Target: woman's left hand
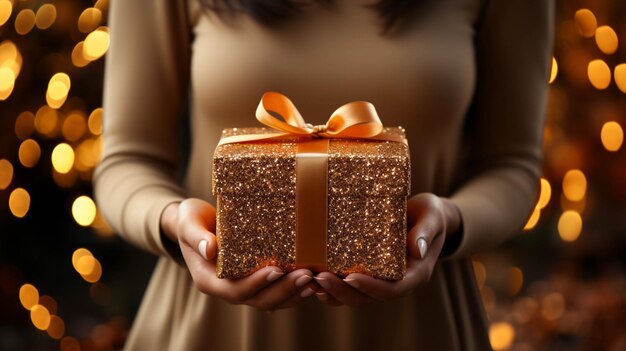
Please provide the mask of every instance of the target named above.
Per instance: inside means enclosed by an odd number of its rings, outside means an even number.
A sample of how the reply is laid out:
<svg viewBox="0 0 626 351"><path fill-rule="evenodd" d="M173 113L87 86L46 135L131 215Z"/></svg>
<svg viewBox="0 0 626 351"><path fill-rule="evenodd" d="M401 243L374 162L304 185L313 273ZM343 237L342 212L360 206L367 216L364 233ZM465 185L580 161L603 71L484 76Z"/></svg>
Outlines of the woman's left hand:
<svg viewBox="0 0 626 351"><path fill-rule="evenodd" d="M407 201L407 221L409 230L407 234L407 270L404 280L390 281L373 278L364 274L353 273L342 279L331 273L327 272L320 273L315 278L321 289L315 293L319 300L330 305L345 305L356 307L372 302L390 300L403 295L417 287L428 283L446 240L457 239L461 224L461 218L458 209L450 200L428 193L423 193L414 196Z"/></svg>

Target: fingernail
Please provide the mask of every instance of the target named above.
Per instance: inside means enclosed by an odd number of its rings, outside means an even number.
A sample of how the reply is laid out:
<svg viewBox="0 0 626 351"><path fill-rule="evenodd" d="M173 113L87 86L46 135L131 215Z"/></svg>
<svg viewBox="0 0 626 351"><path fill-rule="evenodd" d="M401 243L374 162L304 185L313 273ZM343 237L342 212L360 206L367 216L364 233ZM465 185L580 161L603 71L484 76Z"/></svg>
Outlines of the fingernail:
<svg viewBox="0 0 626 351"><path fill-rule="evenodd" d="M325 278L315 277L316 282L323 288L327 290L328 290L332 287L331 286L330 282L326 279Z"/></svg>
<svg viewBox="0 0 626 351"><path fill-rule="evenodd" d="M270 282L272 282L284 275L284 272L280 271L273 270L268 274L267 279Z"/></svg>
<svg viewBox="0 0 626 351"><path fill-rule="evenodd" d="M422 259L425 257L428 247L426 240L423 238L419 238L417 243L420 253Z"/></svg>
<svg viewBox="0 0 626 351"><path fill-rule="evenodd" d="M303 290L300 295L302 298L306 298L314 294L316 292L310 288L306 288L308 289Z"/></svg>
<svg viewBox="0 0 626 351"><path fill-rule="evenodd" d="M295 283L296 287L301 287L308 283L312 280L312 277L307 275L304 275L296 279Z"/></svg>
<svg viewBox="0 0 626 351"><path fill-rule="evenodd" d="M206 240L202 240L199 242L198 249L198 250L202 257L206 260L208 260L207 253L206 255L206 250L208 242Z"/></svg>
<svg viewBox="0 0 626 351"><path fill-rule="evenodd" d="M346 278L348 279L343 279L345 283L346 283L351 286L355 288L359 288L360 286L359 282L357 280L350 278Z"/></svg>
<svg viewBox="0 0 626 351"><path fill-rule="evenodd" d="M327 301L328 299L328 294L323 292L316 292L315 294L317 298L321 301Z"/></svg>

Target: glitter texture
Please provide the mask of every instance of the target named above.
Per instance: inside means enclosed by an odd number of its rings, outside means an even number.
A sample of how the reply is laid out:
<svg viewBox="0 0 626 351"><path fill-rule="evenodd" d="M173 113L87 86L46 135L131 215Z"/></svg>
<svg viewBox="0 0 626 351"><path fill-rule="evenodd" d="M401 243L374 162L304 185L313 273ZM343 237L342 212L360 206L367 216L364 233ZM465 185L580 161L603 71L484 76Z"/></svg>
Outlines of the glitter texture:
<svg viewBox="0 0 626 351"><path fill-rule="evenodd" d="M342 277L354 272L361 272L378 278L392 280L402 279L405 273L406 257L406 200L409 193L410 164L407 144L383 141L331 139L328 160L328 217L327 258L328 270ZM213 192L217 197L217 234L218 246L217 273L219 278L241 278L265 266L274 265L286 271L295 270L296 209L295 186L297 139L288 137L280 140L219 145L214 154L213 179ZM269 133L274 131L264 128L236 128L224 130L222 137L233 135ZM405 135L401 128L385 128L384 133Z"/></svg>

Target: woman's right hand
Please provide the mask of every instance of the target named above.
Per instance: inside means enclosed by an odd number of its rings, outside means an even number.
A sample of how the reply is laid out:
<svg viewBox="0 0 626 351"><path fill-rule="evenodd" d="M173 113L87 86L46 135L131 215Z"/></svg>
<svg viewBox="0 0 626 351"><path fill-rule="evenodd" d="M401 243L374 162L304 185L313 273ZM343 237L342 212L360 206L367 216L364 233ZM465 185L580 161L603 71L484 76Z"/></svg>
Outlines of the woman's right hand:
<svg viewBox="0 0 626 351"><path fill-rule="evenodd" d="M215 235L216 209L206 201L191 198L181 202L168 205L161 216L161 228L164 234L171 240L178 243L185 261L196 287L202 292L206 294L219 297L233 304L245 304L264 311L271 311L292 306L313 295L318 286L313 280L311 270L301 269L286 274L277 267L265 267L244 278L238 279L219 279L216 274L216 265L217 243ZM200 253L204 250L204 256Z"/></svg>

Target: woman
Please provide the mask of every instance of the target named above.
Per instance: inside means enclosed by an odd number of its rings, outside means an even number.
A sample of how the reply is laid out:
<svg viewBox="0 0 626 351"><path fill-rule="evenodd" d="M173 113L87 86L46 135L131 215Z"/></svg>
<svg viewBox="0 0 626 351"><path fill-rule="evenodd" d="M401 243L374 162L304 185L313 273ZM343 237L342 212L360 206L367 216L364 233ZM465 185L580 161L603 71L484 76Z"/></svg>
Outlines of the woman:
<svg viewBox="0 0 626 351"><path fill-rule="evenodd" d="M468 256L478 251L490 248L519 231L533 207L538 191L542 128L551 44L552 4L544 0L460 0L382 1L366 0L306 1L299 6L287 1L217 1L213 3L161 1L115 1L110 6L111 46L107 58L105 84L105 153L96 175L96 195L103 212L119 233L132 243L161 256L126 345L127 349L214 350L390 350L489 350L484 313ZM386 126L402 125L406 129L411 153L413 197L409 198L408 266L406 279L396 282L381 281L357 273L342 279L327 272L316 273L303 269L287 273L268 266L239 281L215 278L214 199L210 192L211 156L223 128L256 125L252 114L263 92L272 90L290 96L309 123L322 124L336 107L353 100L372 101ZM181 167L178 134L180 113L189 102L191 113L191 146L183 183L176 182ZM290 4L301 9L289 14Z"/></svg>

